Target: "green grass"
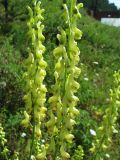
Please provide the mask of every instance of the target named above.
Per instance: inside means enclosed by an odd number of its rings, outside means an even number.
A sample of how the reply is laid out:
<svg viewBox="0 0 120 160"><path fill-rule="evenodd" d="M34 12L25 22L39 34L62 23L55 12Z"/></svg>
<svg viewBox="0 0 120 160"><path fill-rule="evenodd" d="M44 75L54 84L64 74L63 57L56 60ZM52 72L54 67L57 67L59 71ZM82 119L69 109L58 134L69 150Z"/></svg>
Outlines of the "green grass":
<svg viewBox="0 0 120 160"><path fill-rule="evenodd" d="M81 61L86 67L87 76L89 80L88 80L90 84L92 87L94 93L95 93L93 98L94 104L95 106L95 104L99 105L106 104L108 97L109 90L113 85L113 75L114 71L119 69L120 67L120 28L107 26L107 25L102 24L94 19L86 15L86 14L83 10L83 15L81 20L79 24L80 27L83 32L83 36L81 41L78 44L81 50ZM94 62L98 62L97 64Z"/></svg>

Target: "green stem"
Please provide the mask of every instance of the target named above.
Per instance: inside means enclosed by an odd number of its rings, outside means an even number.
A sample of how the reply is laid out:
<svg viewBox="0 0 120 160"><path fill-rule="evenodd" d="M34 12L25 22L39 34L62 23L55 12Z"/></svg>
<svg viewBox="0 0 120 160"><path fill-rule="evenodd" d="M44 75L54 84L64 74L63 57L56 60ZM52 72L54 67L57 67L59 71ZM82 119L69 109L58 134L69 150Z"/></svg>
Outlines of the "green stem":
<svg viewBox="0 0 120 160"><path fill-rule="evenodd" d="M34 142L35 136L35 123L34 110L34 106L32 104L33 112L33 125L32 136L32 140L30 148L29 160L31 160L31 156L33 151ZM31 98L32 100L32 95Z"/></svg>
<svg viewBox="0 0 120 160"><path fill-rule="evenodd" d="M9 160L7 154L5 154L5 156L6 160Z"/></svg>
<svg viewBox="0 0 120 160"><path fill-rule="evenodd" d="M72 34L71 27L72 29L72 21L73 7L73 0L70 0L70 4L69 15L69 27L68 40L68 47L67 45L68 49L68 56L70 59L70 46Z"/></svg>
<svg viewBox="0 0 120 160"><path fill-rule="evenodd" d="M70 0L70 23L72 23L72 19L73 9L73 0Z"/></svg>
<svg viewBox="0 0 120 160"><path fill-rule="evenodd" d="M92 160L96 160L97 155L100 153L100 149L103 142L105 138L105 133L102 138L101 143L99 145L98 150L94 156Z"/></svg>

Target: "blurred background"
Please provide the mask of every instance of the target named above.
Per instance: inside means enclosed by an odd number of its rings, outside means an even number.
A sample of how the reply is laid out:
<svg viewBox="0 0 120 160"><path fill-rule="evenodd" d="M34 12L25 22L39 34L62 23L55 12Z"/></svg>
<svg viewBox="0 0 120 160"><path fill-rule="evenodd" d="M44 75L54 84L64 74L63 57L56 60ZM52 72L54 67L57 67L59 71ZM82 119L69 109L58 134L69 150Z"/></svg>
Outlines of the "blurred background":
<svg viewBox="0 0 120 160"><path fill-rule="evenodd" d="M110 25L119 26L120 26L120 1L118 0L87 0L89 1L83 0L79 0L79 1L84 3L85 8L87 9L88 13L95 17L96 19L101 21L102 23Z"/></svg>

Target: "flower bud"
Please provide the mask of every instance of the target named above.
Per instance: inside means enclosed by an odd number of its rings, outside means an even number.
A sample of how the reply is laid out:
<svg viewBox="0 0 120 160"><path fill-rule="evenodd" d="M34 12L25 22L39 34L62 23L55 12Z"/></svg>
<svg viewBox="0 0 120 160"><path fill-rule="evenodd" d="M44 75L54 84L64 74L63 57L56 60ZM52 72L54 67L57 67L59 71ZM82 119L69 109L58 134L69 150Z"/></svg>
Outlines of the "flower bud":
<svg viewBox="0 0 120 160"><path fill-rule="evenodd" d="M44 145L42 145L41 148L42 148L42 152L40 153L36 156L36 160L45 160L46 158L46 150Z"/></svg>
<svg viewBox="0 0 120 160"><path fill-rule="evenodd" d="M65 44L66 42L66 32L62 29L60 29L61 34L58 34L57 37L59 41L61 44Z"/></svg>
<svg viewBox="0 0 120 160"><path fill-rule="evenodd" d="M38 123L36 126L35 124L35 134L37 137L41 137L41 133L40 126Z"/></svg>
<svg viewBox="0 0 120 160"><path fill-rule="evenodd" d="M77 67L76 66L73 70L74 77L77 78L78 78L81 72L81 71L82 70Z"/></svg>
<svg viewBox="0 0 120 160"><path fill-rule="evenodd" d="M74 138L74 135L67 133L69 134L65 134L65 139L70 143L71 143L73 138Z"/></svg>
<svg viewBox="0 0 120 160"><path fill-rule="evenodd" d="M105 151L108 147L104 144L102 144L103 151L104 149Z"/></svg>
<svg viewBox="0 0 120 160"><path fill-rule="evenodd" d="M21 125L22 125L27 128L29 124L30 120L30 117L26 111L24 111L24 114L25 118L26 119L22 120Z"/></svg>
<svg viewBox="0 0 120 160"><path fill-rule="evenodd" d="M40 50L36 51L36 57L40 59L41 57L42 59L42 52L43 51Z"/></svg>
<svg viewBox="0 0 120 160"><path fill-rule="evenodd" d="M61 57L62 56L65 51L66 53L65 47L62 45L60 45L60 46L54 49L53 54L56 58L59 57Z"/></svg>
<svg viewBox="0 0 120 160"><path fill-rule="evenodd" d="M82 36L82 31L80 30L76 27L73 29L74 34L74 38L77 40L80 40Z"/></svg>
<svg viewBox="0 0 120 160"><path fill-rule="evenodd" d="M79 114L79 110L74 107L70 108L69 111L73 114L78 115Z"/></svg>
<svg viewBox="0 0 120 160"><path fill-rule="evenodd" d="M39 62L40 67L42 68L46 68L47 66L47 64L42 58Z"/></svg>
<svg viewBox="0 0 120 160"><path fill-rule="evenodd" d="M54 126L56 122L57 119L52 113L51 118L47 123L46 126L49 127Z"/></svg>
<svg viewBox="0 0 120 160"><path fill-rule="evenodd" d="M63 144L60 149L60 151L62 158L64 158L69 159L70 157L70 156L65 150Z"/></svg>
<svg viewBox="0 0 120 160"><path fill-rule="evenodd" d="M42 43L45 39L45 37L43 35L40 27L38 27L38 39L42 41Z"/></svg>
<svg viewBox="0 0 120 160"><path fill-rule="evenodd" d="M51 103L57 103L58 99L58 97L57 96L54 96L50 97L48 102Z"/></svg>

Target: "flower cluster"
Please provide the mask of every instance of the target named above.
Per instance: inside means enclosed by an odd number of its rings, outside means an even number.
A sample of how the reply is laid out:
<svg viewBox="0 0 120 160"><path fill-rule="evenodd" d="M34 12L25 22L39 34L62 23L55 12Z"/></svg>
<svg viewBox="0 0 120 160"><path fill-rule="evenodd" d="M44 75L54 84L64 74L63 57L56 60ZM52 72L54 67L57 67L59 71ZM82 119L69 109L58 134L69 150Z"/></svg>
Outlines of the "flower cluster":
<svg viewBox="0 0 120 160"><path fill-rule="evenodd" d="M53 88L53 96L49 98L49 116L50 118L46 125L47 125L48 131L51 138L50 140L49 153L50 154L54 157L60 156L63 159L69 159L70 157L69 153L67 152L68 144L73 142L72 141L74 137L72 133L73 126L76 124L75 119L76 115L80 112L76 108L77 102L80 100L76 96L75 94L79 88L79 83L77 83L76 79L77 79L81 71L77 66L79 62L79 56L80 52L76 41L81 39L82 33L77 27L77 19L81 16L79 12L79 10L82 6L82 4L76 4L76 0L70 0L70 3L66 4L66 3L63 4L64 12L63 16L65 24L64 28L59 28L59 32L60 32L57 36L57 37L59 41L59 45L58 47L54 49L53 53L56 61L55 68L54 77L55 75L55 84Z"/></svg>
<svg viewBox="0 0 120 160"><path fill-rule="evenodd" d="M92 152L94 159L98 159L99 160L106 157L107 154L108 156L107 150L112 142L112 134L114 134L118 132L115 128L115 126L118 114L118 105L120 108L120 71L114 73L114 77L115 81L114 80L115 86L114 88L110 90L110 95L111 103L109 107L105 110L105 115L103 116L103 120L100 126L97 130L97 134L96 135L93 143L92 144L92 148L89 150Z"/></svg>
<svg viewBox="0 0 120 160"><path fill-rule="evenodd" d="M1 124L0 122L0 149L1 153L0 151L0 157L8 158L7 157L7 156L9 152L9 151L6 145L7 141L5 137L5 133Z"/></svg>
<svg viewBox="0 0 120 160"><path fill-rule="evenodd" d="M74 156L73 154L72 160L83 160L84 154L84 153L83 149L81 145L79 145L75 151Z"/></svg>
<svg viewBox="0 0 120 160"><path fill-rule="evenodd" d="M24 99L26 108L26 111L24 111L24 118L21 123L23 127L28 128L26 129L30 131L33 133L29 134L27 149L27 154L31 154L28 156L30 156L35 153L36 155L35 154L36 159L40 159L45 158L46 155L45 150L45 146L42 144L41 146L37 147L37 151L33 151L34 147L33 148L34 144L38 142L42 136L41 129L42 121L44 120L46 113L45 100L46 102L46 94L47 90L43 82L45 77L46 73L45 69L47 65L45 61L44 60L43 55L45 51L45 48L43 44L42 44L45 39L45 38L42 33L44 28L44 25L42 25L43 18L42 14L44 11L40 6L41 2L37 2L37 0L33 0L33 8L28 7L30 18L28 22L29 33L28 33L30 38L31 46L29 49L29 55L25 63L27 70L25 74L24 73L24 77L26 80L26 94L23 99Z"/></svg>

